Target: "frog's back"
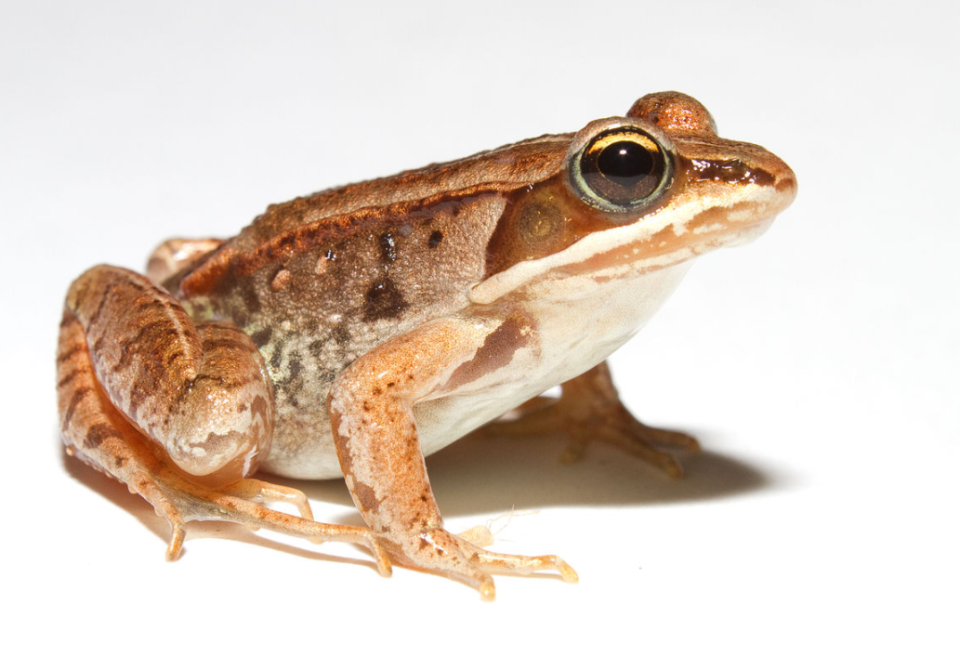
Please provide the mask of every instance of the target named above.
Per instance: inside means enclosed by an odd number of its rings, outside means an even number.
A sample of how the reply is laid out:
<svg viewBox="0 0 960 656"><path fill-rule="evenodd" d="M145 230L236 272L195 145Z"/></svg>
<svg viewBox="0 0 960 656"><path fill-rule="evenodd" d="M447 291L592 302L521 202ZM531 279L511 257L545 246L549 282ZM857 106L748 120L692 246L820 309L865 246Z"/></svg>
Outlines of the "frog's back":
<svg viewBox="0 0 960 656"><path fill-rule="evenodd" d="M238 238L237 248L250 248L302 227L319 222L331 222L335 219L364 209L411 203L423 203L452 194L467 195L485 190L502 192L539 181L557 172L572 134L543 136L479 153L464 159L430 165L391 176L337 187L269 206Z"/></svg>
<svg viewBox="0 0 960 656"><path fill-rule="evenodd" d="M276 390L278 454L298 454L275 468L297 476L297 459L310 468L309 477L323 477L317 462L337 464L332 444L294 444L298 435L329 435L325 403L330 384L344 368L379 344L431 320L458 312L467 305L467 291L486 276L488 244L506 203L506 191L526 186L558 172L570 136L543 137L446 164L437 164L383 179L349 185L271 206L237 237L226 242L175 281L175 292L195 318L229 320L250 335L264 357Z"/></svg>
<svg viewBox="0 0 960 656"><path fill-rule="evenodd" d="M366 319L396 318L398 307L422 307L432 299L462 287L462 280L479 281L488 239L496 226L505 193L547 178L559 170L571 135L546 135L449 163L435 164L389 177L337 187L271 206L250 225L179 276L176 293L180 298L212 301L217 315L245 324L263 310L275 317L300 310L289 306L281 291L297 297L311 307L352 306ZM420 296L398 302L396 291L404 291ZM357 290L367 297L362 309L355 302ZM242 308L228 298L239 295L249 307ZM350 289L358 280L368 283L362 290Z"/></svg>

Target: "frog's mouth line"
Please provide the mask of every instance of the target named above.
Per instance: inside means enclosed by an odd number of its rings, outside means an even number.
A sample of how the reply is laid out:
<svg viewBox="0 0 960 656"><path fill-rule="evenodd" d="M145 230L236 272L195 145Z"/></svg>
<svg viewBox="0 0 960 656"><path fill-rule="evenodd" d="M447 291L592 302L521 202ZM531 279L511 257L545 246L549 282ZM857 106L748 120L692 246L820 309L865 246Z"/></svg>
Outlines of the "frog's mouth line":
<svg viewBox="0 0 960 656"><path fill-rule="evenodd" d="M469 301L480 304L488 304L529 284L572 278L590 278L596 282L618 278L634 277L680 264L710 251L729 245L739 245L753 240L765 231L779 212L786 206L784 197L770 187L756 187L752 197L727 206L714 203L707 207L689 204L673 210L667 208L637 223L589 234L563 251L541 259L520 262L475 286L469 293Z"/></svg>

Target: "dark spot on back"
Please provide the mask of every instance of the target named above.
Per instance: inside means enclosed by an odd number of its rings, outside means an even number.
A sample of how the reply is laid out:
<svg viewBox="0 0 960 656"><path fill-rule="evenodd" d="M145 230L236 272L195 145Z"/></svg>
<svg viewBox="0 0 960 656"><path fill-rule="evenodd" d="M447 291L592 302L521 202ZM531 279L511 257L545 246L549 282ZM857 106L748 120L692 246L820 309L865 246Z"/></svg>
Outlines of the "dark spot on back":
<svg viewBox="0 0 960 656"><path fill-rule="evenodd" d="M261 305L259 297L255 289L250 285L243 285L242 298L247 311L250 314L256 314L261 309Z"/></svg>
<svg viewBox="0 0 960 656"><path fill-rule="evenodd" d="M282 359L282 349L276 348L272 354L269 363L270 367L273 371L277 371L279 369Z"/></svg>
<svg viewBox="0 0 960 656"><path fill-rule="evenodd" d="M294 382L299 380L301 375L302 367L300 359L298 357L291 355L288 365L289 375L287 379L288 382Z"/></svg>
<svg viewBox="0 0 960 656"><path fill-rule="evenodd" d="M386 263L393 263L396 259L396 243L392 234L388 232L380 236L379 241L381 252L381 259Z"/></svg>
<svg viewBox="0 0 960 656"><path fill-rule="evenodd" d="M377 320L394 318L402 314L408 305L399 289L390 278L383 278L373 283L366 293L363 319L368 322Z"/></svg>
<svg viewBox="0 0 960 656"><path fill-rule="evenodd" d="M443 233L438 230L434 230L429 237L428 244L429 248L433 249L440 245L443 239Z"/></svg>
<svg viewBox="0 0 960 656"><path fill-rule="evenodd" d="M284 235L278 240L278 244L281 249L285 251L289 250L293 250L296 246L297 236L295 232L289 232Z"/></svg>
<svg viewBox="0 0 960 656"><path fill-rule="evenodd" d="M332 329L331 338L339 345L345 347L349 345L351 340L351 335L349 330L346 325L339 323Z"/></svg>
<svg viewBox="0 0 960 656"><path fill-rule="evenodd" d="M254 333L250 337L254 344L259 348L261 348L268 343L272 335L273 329L270 325L263 329Z"/></svg>

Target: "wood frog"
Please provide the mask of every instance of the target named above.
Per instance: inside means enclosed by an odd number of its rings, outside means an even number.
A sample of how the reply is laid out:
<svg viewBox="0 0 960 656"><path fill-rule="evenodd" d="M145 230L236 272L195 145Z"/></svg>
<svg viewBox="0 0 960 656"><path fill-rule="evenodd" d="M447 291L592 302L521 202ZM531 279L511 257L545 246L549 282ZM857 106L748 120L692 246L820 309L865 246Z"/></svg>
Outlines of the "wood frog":
<svg viewBox="0 0 960 656"><path fill-rule="evenodd" d="M794 198L797 183L789 166L759 146L719 138L708 110L690 96L667 91L642 97L624 116L592 121L575 134L545 135L455 161L328 190L273 206L232 239L170 240L152 255L146 276L113 266L95 266L72 283L65 300L57 361L61 429L68 453L127 484L151 504L173 529L166 555L177 558L190 520L228 520L320 541L350 541L368 546L385 576L397 564L444 575L472 585L487 599L494 598L493 574L554 570L570 582L576 572L557 556L528 557L494 553L444 529L423 458L510 411L517 417L502 428L515 432L563 430L573 437L573 455L592 439L608 440L678 476L680 466L662 445L697 448L691 437L642 425L621 405L604 360L642 326L677 285L693 257L759 235ZM343 477L367 528L316 523L301 491L250 478L258 470L303 480ZM263 501L289 501L300 516L268 508ZM540 395L559 384L562 396L554 402Z"/></svg>

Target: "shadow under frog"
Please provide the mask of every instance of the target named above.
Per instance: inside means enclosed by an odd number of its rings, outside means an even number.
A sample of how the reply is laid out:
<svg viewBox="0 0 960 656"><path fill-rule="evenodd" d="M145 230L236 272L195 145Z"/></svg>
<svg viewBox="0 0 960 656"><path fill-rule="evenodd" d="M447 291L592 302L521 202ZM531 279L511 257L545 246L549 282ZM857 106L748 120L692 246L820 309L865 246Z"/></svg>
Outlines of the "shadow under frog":
<svg viewBox="0 0 960 656"><path fill-rule="evenodd" d="M686 478L672 481L634 459L621 457L622 453L614 447L600 444L592 446L588 454L576 463L564 464L558 460L566 439L559 434L519 440L495 435L470 436L427 458L434 490L443 503L449 518L473 514L478 521L491 520L513 508L520 510L570 506L640 506L692 502L741 495L784 484L781 478L745 462L706 450L685 461ZM124 485L105 477L63 453L63 468L74 478L131 514L164 542L167 538L168 526L141 497L129 494ZM254 533L229 522L211 522L205 531L202 521L190 532L187 541L212 537L271 547L283 552L317 560L343 562L347 559L315 550L308 545L296 546L270 539L270 533ZM309 499L342 506L344 511L328 517L329 521L362 527L362 520L343 481L296 481L274 476L263 477L274 483L298 486ZM357 559L349 563L377 567L359 552ZM697 430L698 435L710 435L707 431Z"/></svg>

